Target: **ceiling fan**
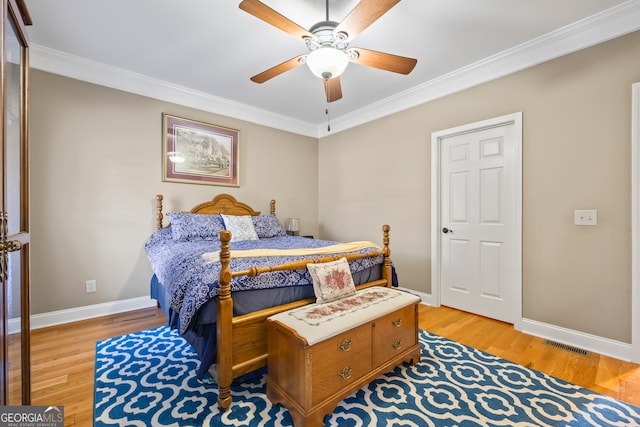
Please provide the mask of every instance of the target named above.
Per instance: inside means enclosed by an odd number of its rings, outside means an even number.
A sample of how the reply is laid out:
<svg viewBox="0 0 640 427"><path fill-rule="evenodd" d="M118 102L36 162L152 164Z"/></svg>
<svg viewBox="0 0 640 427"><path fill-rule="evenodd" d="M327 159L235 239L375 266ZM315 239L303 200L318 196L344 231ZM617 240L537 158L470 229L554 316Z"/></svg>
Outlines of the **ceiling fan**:
<svg viewBox="0 0 640 427"><path fill-rule="evenodd" d="M356 47L349 48L350 42L401 0L361 0L340 23L329 20L329 0L326 0L326 19L314 24L308 31L258 0L243 0L238 6L242 10L305 42L309 53L297 56L256 75L250 79L257 83L263 83L272 78L306 63L314 74L323 79L327 102L332 102L342 98L340 76L350 62L402 74L409 74L417 63L416 59Z"/></svg>

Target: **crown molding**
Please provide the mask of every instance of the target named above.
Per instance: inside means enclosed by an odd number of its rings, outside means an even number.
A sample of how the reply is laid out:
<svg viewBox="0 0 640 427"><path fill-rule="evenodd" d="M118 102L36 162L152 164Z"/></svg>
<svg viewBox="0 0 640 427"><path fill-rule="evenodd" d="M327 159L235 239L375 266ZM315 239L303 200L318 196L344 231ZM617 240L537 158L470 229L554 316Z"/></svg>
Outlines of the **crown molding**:
<svg viewBox="0 0 640 427"><path fill-rule="evenodd" d="M30 64L32 68L140 95L250 122L310 137L319 138L340 132L360 125L504 76L635 31L640 29L640 0L630 0L624 3L582 20L434 79L423 84L331 120L331 132L327 131L325 124L317 125L191 89L171 83L38 45L30 46Z"/></svg>
<svg viewBox="0 0 640 427"><path fill-rule="evenodd" d="M636 31L640 28L640 0L631 0L600 13L576 22L539 37L446 74L411 89L399 93L373 104L331 120L331 132L327 132L325 125L319 126L317 132L320 137L339 132L383 117L469 88L539 64Z"/></svg>
<svg viewBox="0 0 640 427"><path fill-rule="evenodd" d="M251 106L144 75L35 44L30 46L30 66L35 69L115 89L185 106L250 122L311 137L317 137L317 130L315 125Z"/></svg>

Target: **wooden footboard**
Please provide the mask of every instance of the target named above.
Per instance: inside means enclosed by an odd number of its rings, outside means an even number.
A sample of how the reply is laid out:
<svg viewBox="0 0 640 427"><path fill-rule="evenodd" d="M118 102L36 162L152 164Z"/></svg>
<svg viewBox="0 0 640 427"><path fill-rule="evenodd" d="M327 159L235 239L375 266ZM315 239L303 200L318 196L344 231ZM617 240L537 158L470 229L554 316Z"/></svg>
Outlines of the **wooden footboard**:
<svg viewBox="0 0 640 427"><path fill-rule="evenodd" d="M218 404L221 410L226 410L231 404L230 386L233 379L267 365L266 318L280 312L315 302L315 298L309 298L239 316L233 316L233 305L231 289L231 281L238 276L257 276L263 273L275 271L305 269L307 264L333 261L344 256L350 261L363 258L383 255L384 259L382 270L381 279L358 285L358 290L373 286L391 286L392 282L389 242L389 225L383 225L383 249L362 254L352 254L322 257L310 260L296 261L276 266L266 267L253 267L244 271L232 272L229 266L230 260L230 245L231 233L225 230L220 233L221 247L219 256L221 265L217 303L217 361L209 370L214 376L219 386L219 395ZM209 201L198 204L187 212L197 214L260 215L259 211L227 194L219 194ZM156 195L157 208L155 217L157 230L163 228L163 195ZM270 215L275 215L275 200L270 201Z"/></svg>
<svg viewBox="0 0 640 427"><path fill-rule="evenodd" d="M225 230L220 233L221 246L220 253L221 266L217 304L217 361L210 371L215 377L219 387L218 403L220 410L225 411L231 404L230 386L233 379L267 365L266 318L280 312L315 302L315 298L309 298L239 316L233 316L233 306L231 288L231 281L238 276L249 276L254 277L267 272L304 269L310 263L329 262L344 257L349 261L382 255L384 258L381 279L359 285L358 290L373 286L391 286L392 282L389 242L389 225L383 225L383 249L362 254L352 254L327 256L309 260L301 260L270 267L252 267L248 270L232 272L229 266L230 260L230 245L231 233Z"/></svg>

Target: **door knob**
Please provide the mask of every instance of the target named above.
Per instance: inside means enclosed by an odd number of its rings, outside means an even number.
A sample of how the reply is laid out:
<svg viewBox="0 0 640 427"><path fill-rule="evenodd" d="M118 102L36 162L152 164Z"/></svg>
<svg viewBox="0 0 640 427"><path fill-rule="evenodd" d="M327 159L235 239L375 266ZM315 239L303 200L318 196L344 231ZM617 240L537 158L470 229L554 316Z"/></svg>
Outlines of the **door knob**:
<svg viewBox="0 0 640 427"><path fill-rule="evenodd" d="M14 240L12 241L0 242L0 251L3 251L12 252L20 250L22 248L22 244L20 241Z"/></svg>
<svg viewBox="0 0 640 427"><path fill-rule="evenodd" d="M453 230L449 229L446 227L445 226L442 230L442 232L446 234L449 233L453 233Z"/></svg>

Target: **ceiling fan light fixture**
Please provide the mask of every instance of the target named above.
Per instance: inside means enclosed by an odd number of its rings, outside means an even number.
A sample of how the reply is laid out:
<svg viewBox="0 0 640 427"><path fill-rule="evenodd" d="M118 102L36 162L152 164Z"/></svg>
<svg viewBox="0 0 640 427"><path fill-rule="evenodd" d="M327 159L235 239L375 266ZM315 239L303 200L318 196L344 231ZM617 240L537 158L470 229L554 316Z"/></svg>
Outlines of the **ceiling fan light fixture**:
<svg viewBox="0 0 640 427"><path fill-rule="evenodd" d="M334 47L326 46L313 51L307 55L306 62L312 73L322 79L330 79L340 76L345 70L349 62L349 57L347 53Z"/></svg>

